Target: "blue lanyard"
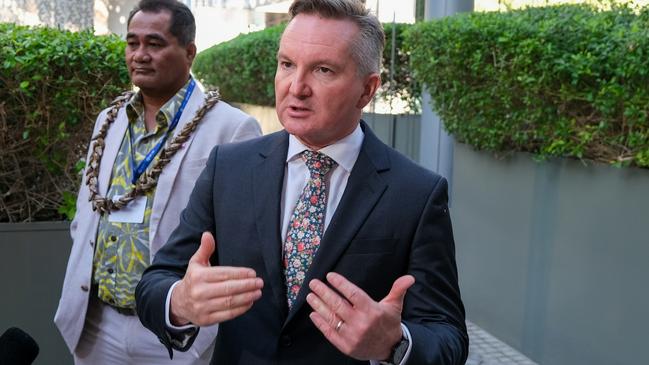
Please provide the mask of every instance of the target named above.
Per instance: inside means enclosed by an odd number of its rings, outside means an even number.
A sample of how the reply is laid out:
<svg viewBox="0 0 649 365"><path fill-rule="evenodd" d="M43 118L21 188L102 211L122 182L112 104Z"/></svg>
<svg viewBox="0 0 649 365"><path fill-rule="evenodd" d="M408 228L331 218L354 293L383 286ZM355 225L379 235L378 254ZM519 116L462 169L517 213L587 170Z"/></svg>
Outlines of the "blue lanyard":
<svg viewBox="0 0 649 365"><path fill-rule="evenodd" d="M135 160L135 155L132 143L133 134L131 129L131 125L129 122L129 140L131 143L131 158L130 160L133 173L132 184L136 183L140 176L144 173L155 157L160 151L166 141L177 125L191 95L195 87L195 81L192 77L188 86L183 100L180 106L170 124L166 133L140 163L136 168L134 164Z"/></svg>

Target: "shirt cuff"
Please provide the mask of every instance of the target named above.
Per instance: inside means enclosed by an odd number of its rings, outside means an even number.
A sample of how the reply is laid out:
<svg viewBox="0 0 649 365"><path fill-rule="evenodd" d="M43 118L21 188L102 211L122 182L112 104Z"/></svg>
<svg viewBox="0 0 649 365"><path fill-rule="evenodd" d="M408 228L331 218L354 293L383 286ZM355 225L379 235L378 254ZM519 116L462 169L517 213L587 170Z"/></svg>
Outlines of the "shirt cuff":
<svg viewBox="0 0 649 365"><path fill-rule="evenodd" d="M171 323L170 316L170 306L171 296L174 289L180 282L180 279L171 286L166 297L165 306L165 319L167 328L175 332L181 332L192 329L197 329L197 325L189 324L181 326L176 326Z"/></svg>
<svg viewBox="0 0 649 365"><path fill-rule="evenodd" d="M407 361L408 360L412 349L413 343L413 341L409 331L407 327L404 323L401 323L402 331L403 335L408 341L408 347L404 356L399 365L405 365Z"/></svg>
<svg viewBox="0 0 649 365"><path fill-rule="evenodd" d="M402 332L402 336L407 339L408 343L408 347L403 357L399 363L397 364L392 364L395 365L405 365L410 355L413 343L412 338L409 331L407 327L404 323L401 323ZM380 361L376 360L370 360L370 364L373 365L380 365Z"/></svg>

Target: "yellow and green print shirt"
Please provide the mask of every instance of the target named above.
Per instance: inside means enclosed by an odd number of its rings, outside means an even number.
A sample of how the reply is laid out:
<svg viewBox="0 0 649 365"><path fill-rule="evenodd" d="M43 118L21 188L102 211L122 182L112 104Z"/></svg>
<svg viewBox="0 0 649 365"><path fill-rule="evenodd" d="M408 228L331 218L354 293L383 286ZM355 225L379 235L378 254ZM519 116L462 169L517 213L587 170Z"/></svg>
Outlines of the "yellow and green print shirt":
<svg viewBox="0 0 649 365"><path fill-rule="evenodd" d="M118 223L109 221L109 214L105 214L101 217L98 229L94 259L94 283L97 284L99 299L111 305L124 308L135 308L134 292L143 272L150 265L149 238L149 226L155 189L146 194L147 199L143 223ZM133 176L131 156L135 157L134 166L138 165L167 132L168 128L186 93L188 84L186 84L175 96L162 107L156 117L157 125L155 129L147 132L144 120L144 107L141 94L137 93L126 106L127 117L131 128L127 128L114 164L107 196L112 199L124 194L132 187L131 180ZM157 156L148 167L151 168L157 160Z"/></svg>

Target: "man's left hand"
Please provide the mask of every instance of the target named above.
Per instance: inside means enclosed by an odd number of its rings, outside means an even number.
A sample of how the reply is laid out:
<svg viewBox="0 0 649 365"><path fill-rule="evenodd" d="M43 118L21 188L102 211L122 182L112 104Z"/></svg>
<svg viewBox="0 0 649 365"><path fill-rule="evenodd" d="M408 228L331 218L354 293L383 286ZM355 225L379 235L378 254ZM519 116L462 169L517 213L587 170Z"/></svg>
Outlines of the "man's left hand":
<svg viewBox="0 0 649 365"><path fill-rule="evenodd" d="M389 294L379 302L374 301L362 290L337 273L330 272L327 276L327 281L331 287L317 279L310 281L309 286L312 292L307 295L307 301L315 311L309 315L312 321L328 340L338 349L347 355L359 360L384 360L389 357L393 347L398 343L402 336L401 319L404 298L407 290L414 284L415 280L413 276L409 275L402 276L395 281Z"/></svg>

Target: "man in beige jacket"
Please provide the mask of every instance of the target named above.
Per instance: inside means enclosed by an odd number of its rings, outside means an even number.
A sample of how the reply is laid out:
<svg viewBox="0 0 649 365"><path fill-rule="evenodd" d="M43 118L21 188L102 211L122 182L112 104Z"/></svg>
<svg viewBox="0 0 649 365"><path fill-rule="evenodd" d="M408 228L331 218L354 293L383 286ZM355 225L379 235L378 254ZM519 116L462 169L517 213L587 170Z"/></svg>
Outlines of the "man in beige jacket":
<svg viewBox="0 0 649 365"><path fill-rule="evenodd" d="M253 118L217 99L215 95L203 93L190 74L190 68L196 54L194 17L186 6L174 0L142 0L129 15L125 56L131 81L140 89L135 93L126 93L100 114L97 119L87 157L87 163L77 202L77 212L71 227L73 243L59 306L54 319L77 364L171 364L167 350L154 335L143 327L135 314L134 290L144 270L178 224L180 213L187 203L196 179L204 167L210 151L215 145L254 138L262 133ZM212 326L201 331L191 352L178 355L173 364L206 364L211 357L217 326Z"/></svg>

